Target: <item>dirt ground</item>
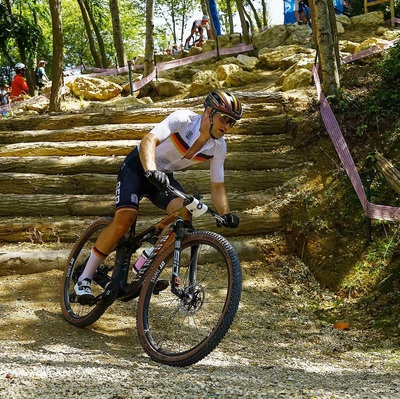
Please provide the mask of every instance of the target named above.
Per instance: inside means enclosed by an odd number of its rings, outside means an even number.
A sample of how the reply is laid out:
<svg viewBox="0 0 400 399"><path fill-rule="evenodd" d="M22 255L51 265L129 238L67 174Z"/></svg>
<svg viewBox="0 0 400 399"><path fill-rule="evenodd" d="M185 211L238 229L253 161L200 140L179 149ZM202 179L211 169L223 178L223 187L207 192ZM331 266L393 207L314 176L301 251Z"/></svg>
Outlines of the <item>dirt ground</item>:
<svg viewBox="0 0 400 399"><path fill-rule="evenodd" d="M294 258L281 256L277 258L272 255L274 246L271 241L268 260L261 262L242 263L244 275L241 304L233 326L218 348L201 362L187 368L174 368L152 362L142 350L135 328L135 300L129 303L116 302L93 326L82 329L74 327L63 320L60 309L59 290L62 274L59 269L35 274L0 277L0 339L2 351L0 358L0 398L99 398L104 399L167 398L316 398L320 399L349 398L400 398L400 354L398 340L385 340L375 331L363 325L349 316L350 330L337 330L329 323L318 319L319 310L332 308L336 298L320 288L303 264Z"/></svg>

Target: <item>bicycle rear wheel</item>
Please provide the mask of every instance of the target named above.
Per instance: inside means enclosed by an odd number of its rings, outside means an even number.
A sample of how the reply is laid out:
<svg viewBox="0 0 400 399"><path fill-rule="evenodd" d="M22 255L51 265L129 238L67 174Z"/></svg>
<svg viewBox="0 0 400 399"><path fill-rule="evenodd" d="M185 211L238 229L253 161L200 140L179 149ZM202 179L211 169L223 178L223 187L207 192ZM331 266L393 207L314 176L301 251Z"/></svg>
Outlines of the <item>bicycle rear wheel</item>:
<svg viewBox="0 0 400 399"><path fill-rule="evenodd" d="M93 222L83 233L74 246L68 258L68 263L63 276L61 294L61 305L63 317L70 323L79 327L84 327L90 325L99 319L105 311L109 305L101 301L90 305L82 305L78 303L74 291L74 287L85 266L91 251L98 237L103 230L111 224L113 218L100 218ZM115 251L107 257L103 265L96 271L91 288L95 297L104 292L104 285L109 281L112 270L115 264Z"/></svg>
<svg viewBox="0 0 400 399"><path fill-rule="evenodd" d="M170 245L161 255L157 256L145 281L139 301L137 315L137 327L140 340L145 351L154 361L174 366L187 366L198 362L216 348L231 326L239 304L242 286L240 262L235 251L229 242L219 234L203 231L194 231L184 238L182 245L182 253L180 269L180 284L178 288L185 294L180 297L172 293L170 288L158 293L154 288L158 280L165 279L171 282L174 244Z"/></svg>

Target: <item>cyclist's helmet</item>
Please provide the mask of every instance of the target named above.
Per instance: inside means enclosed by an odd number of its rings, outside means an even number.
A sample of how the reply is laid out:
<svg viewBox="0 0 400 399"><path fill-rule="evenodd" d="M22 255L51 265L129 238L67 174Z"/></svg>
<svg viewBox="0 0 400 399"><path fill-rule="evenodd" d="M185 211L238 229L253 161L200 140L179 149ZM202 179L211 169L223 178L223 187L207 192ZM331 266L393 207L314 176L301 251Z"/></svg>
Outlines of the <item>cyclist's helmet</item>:
<svg viewBox="0 0 400 399"><path fill-rule="evenodd" d="M25 64L21 63L17 63L14 68L15 72L17 73L22 70L24 70L24 72L27 68Z"/></svg>
<svg viewBox="0 0 400 399"><path fill-rule="evenodd" d="M209 16L207 15L203 15L202 18L203 22L205 19L205 21L209 21Z"/></svg>
<svg viewBox="0 0 400 399"><path fill-rule="evenodd" d="M219 112L227 115L237 121L241 119L243 113L242 106L240 101L234 94L218 89L216 89L209 93L204 102L204 106L212 108L213 112Z"/></svg>

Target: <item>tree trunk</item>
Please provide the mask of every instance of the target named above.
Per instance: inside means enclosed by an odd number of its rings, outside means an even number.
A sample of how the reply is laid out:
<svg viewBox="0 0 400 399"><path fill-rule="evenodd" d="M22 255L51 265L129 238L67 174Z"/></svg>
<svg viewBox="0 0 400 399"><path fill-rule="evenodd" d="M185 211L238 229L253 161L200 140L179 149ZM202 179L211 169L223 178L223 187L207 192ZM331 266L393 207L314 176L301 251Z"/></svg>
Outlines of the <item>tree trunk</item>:
<svg viewBox="0 0 400 399"><path fill-rule="evenodd" d="M263 27L268 28L268 24L267 13L266 1L265 0L261 0L262 6L262 11L263 23Z"/></svg>
<svg viewBox="0 0 400 399"><path fill-rule="evenodd" d="M125 53L121 30L120 19L119 11L118 0L110 0L110 11L112 19L113 32L113 36L114 46L116 50L118 64L119 68L127 65L127 59Z"/></svg>
<svg viewBox="0 0 400 399"><path fill-rule="evenodd" d="M145 77L152 73L154 69L154 0L146 0L146 40L145 49L144 72L144 77Z"/></svg>
<svg viewBox="0 0 400 399"><path fill-rule="evenodd" d="M249 35L249 30L247 26L246 19L244 13L244 8L242 0L236 0L236 2L240 19L241 23L242 31L245 44L250 44L251 42L250 36Z"/></svg>
<svg viewBox="0 0 400 399"><path fill-rule="evenodd" d="M251 9L252 10L254 19L259 30L260 29L262 28L262 24L257 11L252 1L250 0L246 0L246 4L248 4ZM252 18L251 17L249 22L251 23Z"/></svg>
<svg viewBox="0 0 400 399"><path fill-rule="evenodd" d="M231 0L227 0L226 2L227 6L227 11L229 22L229 33L232 34L234 33L234 22L232 13Z"/></svg>
<svg viewBox="0 0 400 399"><path fill-rule="evenodd" d="M338 65L336 61L335 40L333 36L331 25L330 15L328 6L328 2L333 0L310 0L313 25L313 33L318 45L318 54L321 74L322 90L325 96L337 95L340 87L339 74Z"/></svg>
<svg viewBox="0 0 400 399"><path fill-rule="evenodd" d="M80 8L85 27L88 38L89 43L89 47L96 67L101 68L101 61L98 54L96 49L94 40L89 19L83 1L85 0L77 0L78 4Z"/></svg>
<svg viewBox="0 0 400 399"><path fill-rule="evenodd" d="M61 0L49 0L52 21L53 43L52 76L52 86L51 90L49 111L54 112L59 111L61 106L62 73L63 69L63 36L62 25L61 4Z"/></svg>
<svg viewBox="0 0 400 399"><path fill-rule="evenodd" d="M97 42L99 49L101 57L102 67L106 69L107 68L109 63L106 55L105 50L104 42L96 21L93 15L93 13L90 5L88 1L89 0L84 0L84 5L85 7L90 20L97 39Z"/></svg>

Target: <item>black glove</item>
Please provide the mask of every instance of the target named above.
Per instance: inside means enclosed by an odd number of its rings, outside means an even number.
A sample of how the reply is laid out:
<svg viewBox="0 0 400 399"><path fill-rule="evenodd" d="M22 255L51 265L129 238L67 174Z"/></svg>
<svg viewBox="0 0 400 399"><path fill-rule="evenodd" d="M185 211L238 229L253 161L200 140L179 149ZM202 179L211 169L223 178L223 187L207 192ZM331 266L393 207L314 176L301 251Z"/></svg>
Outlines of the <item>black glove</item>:
<svg viewBox="0 0 400 399"><path fill-rule="evenodd" d="M151 183L157 187L159 188L163 188L167 185L169 185L169 180L167 175L163 172L156 170L147 170L144 175L149 181Z"/></svg>
<svg viewBox="0 0 400 399"><path fill-rule="evenodd" d="M301 21L296 22L299 24L297 25L302 25L304 23Z"/></svg>
<svg viewBox="0 0 400 399"><path fill-rule="evenodd" d="M239 225L239 221L240 223L239 217L232 213L227 213L229 214L222 215L222 217L224 220L225 221L221 222L217 220L217 226L220 227L222 226L232 228L237 228Z"/></svg>

